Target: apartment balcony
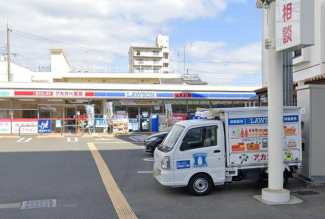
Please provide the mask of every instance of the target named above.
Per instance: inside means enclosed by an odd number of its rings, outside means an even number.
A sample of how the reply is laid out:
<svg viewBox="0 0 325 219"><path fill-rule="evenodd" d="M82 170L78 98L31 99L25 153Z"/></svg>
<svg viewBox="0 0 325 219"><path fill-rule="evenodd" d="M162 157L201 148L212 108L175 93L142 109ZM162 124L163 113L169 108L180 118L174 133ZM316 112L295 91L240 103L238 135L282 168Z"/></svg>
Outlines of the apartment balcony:
<svg viewBox="0 0 325 219"><path fill-rule="evenodd" d="M169 59L162 59L162 62L165 63L169 63Z"/></svg>
<svg viewBox="0 0 325 219"><path fill-rule="evenodd" d="M161 58L163 57L163 53L161 52L143 52L139 51L141 52L134 52L134 57L157 57Z"/></svg>
<svg viewBox="0 0 325 219"><path fill-rule="evenodd" d="M133 69L133 71L131 72L136 73L163 73L162 69L140 69L136 68L138 69Z"/></svg>
<svg viewBox="0 0 325 219"><path fill-rule="evenodd" d="M163 64L163 62L161 61L134 61L134 64L132 65L137 66L162 66Z"/></svg>

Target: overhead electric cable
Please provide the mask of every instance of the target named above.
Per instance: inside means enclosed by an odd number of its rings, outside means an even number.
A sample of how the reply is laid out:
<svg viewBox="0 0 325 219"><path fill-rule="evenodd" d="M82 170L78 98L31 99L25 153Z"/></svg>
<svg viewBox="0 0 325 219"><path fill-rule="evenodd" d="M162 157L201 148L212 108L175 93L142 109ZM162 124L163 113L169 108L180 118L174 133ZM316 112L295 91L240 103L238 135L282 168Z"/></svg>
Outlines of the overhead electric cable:
<svg viewBox="0 0 325 219"><path fill-rule="evenodd" d="M72 44L59 41L50 39L48 38L43 37L32 34L17 30L12 30L13 32L22 36L23 36L38 40L41 40L52 43L59 44L74 48L80 49L86 51L101 53L108 54L125 57L128 57L128 55L124 54L111 52L107 51L90 48L77 45Z"/></svg>

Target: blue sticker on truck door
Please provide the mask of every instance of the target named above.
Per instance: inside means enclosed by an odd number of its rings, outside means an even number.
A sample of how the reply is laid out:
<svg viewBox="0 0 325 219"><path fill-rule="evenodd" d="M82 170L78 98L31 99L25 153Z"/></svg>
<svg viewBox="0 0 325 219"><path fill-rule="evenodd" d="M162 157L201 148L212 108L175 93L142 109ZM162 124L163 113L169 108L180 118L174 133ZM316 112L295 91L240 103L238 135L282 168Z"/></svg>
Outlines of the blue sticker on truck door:
<svg viewBox="0 0 325 219"><path fill-rule="evenodd" d="M177 169L185 169L190 168L190 160L185 160L181 161L177 161Z"/></svg>
<svg viewBox="0 0 325 219"><path fill-rule="evenodd" d="M193 167L207 167L207 163L206 160L207 154L205 153L196 153L198 154L193 154L194 162L194 163Z"/></svg>

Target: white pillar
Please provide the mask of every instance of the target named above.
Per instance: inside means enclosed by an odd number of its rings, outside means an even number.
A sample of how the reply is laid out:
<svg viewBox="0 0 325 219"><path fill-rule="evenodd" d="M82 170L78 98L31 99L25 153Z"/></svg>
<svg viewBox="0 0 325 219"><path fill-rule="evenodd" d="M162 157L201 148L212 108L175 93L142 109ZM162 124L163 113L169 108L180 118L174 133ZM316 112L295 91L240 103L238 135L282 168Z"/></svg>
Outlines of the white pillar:
<svg viewBox="0 0 325 219"><path fill-rule="evenodd" d="M282 62L281 53L275 51L275 16L276 2L271 2L268 8L268 32L269 40L271 40L272 44L268 50L268 143L269 141L268 148L268 175L268 188L262 189L262 199L266 201L277 202L286 202L290 200L290 192L283 189L283 146L284 142L283 123L283 83Z"/></svg>

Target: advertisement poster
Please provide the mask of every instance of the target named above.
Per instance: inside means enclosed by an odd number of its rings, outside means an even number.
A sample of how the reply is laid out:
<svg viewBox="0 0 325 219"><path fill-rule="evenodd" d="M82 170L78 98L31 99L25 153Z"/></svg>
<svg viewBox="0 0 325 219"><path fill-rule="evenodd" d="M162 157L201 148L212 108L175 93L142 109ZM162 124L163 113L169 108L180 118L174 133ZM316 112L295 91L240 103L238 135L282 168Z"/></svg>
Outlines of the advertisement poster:
<svg viewBox="0 0 325 219"><path fill-rule="evenodd" d="M94 118L95 120L94 115L95 117L94 112L94 104L90 105L85 105L86 113L87 111L88 123L88 127L91 126L95 125L94 124Z"/></svg>
<svg viewBox="0 0 325 219"><path fill-rule="evenodd" d="M12 133L14 134L18 134L20 129L20 133L25 134L37 134L38 132L38 123L37 119L13 119L12 122Z"/></svg>
<svg viewBox="0 0 325 219"><path fill-rule="evenodd" d="M108 126L108 120L107 119L99 118L100 119L95 119L95 127L107 128Z"/></svg>
<svg viewBox="0 0 325 219"><path fill-rule="evenodd" d="M244 164L259 163L266 163L268 160L268 117L249 117L247 118L232 118L228 119L229 134L230 152L231 150L230 160L231 164L240 165ZM285 138L284 153L285 161L294 161L297 157L299 160L299 150L298 145L300 141L298 133L299 123L299 119L298 115L293 115L291 116L284 116L283 120L284 124L283 129L284 127Z"/></svg>
<svg viewBox="0 0 325 219"><path fill-rule="evenodd" d="M167 126L171 125L172 121L172 114L173 116L172 111L172 104L165 104L166 118L166 122Z"/></svg>
<svg viewBox="0 0 325 219"><path fill-rule="evenodd" d="M61 128L62 127L62 123L61 120L56 120L55 123L55 127L57 128Z"/></svg>
<svg viewBox="0 0 325 219"><path fill-rule="evenodd" d="M11 119L0 119L0 134L10 134L11 132Z"/></svg>
<svg viewBox="0 0 325 219"><path fill-rule="evenodd" d="M38 123L38 132L41 133L51 133L51 120L39 120Z"/></svg>
<svg viewBox="0 0 325 219"><path fill-rule="evenodd" d="M113 116L113 102L106 102L107 111L107 115L110 120Z"/></svg>

